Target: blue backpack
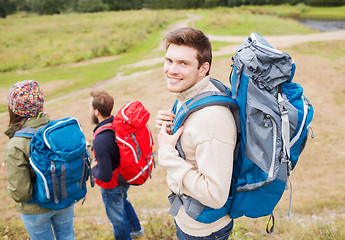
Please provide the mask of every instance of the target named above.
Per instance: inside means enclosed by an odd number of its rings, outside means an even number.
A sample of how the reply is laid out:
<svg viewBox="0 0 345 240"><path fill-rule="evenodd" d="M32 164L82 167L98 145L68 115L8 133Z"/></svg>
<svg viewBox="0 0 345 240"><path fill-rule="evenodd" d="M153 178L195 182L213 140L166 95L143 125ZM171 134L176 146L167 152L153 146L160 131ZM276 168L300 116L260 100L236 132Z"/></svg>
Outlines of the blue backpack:
<svg viewBox="0 0 345 240"><path fill-rule="evenodd" d="M213 209L203 205L195 199L172 194L168 197L172 205L170 213L175 215L183 203L187 214L196 220L205 223L211 223L228 214L234 219L244 216L255 218L271 215L286 188L289 177L297 162L299 157L305 146L313 114L313 109L311 104L303 94L303 89L299 84L292 82L295 70L295 64L290 56L274 48L259 34L252 33L246 42L239 47L233 57L233 69L230 75L231 91L219 81L211 79L212 83L222 92L205 92L186 102L180 109L176 109L177 101L172 109L175 114L173 133L182 125L190 114L198 109L212 105L219 105L228 106L234 116L237 127L238 142L235 151L234 163L231 187L228 200L222 209ZM184 158L184 154L179 141L177 146L180 156ZM269 232L273 231L274 221L273 217L273 226Z"/></svg>
<svg viewBox="0 0 345 240"><path fill-rule="evenodd" d="M90 175L90 158L86 146L86 140L77 119L73 118L63 118L65 119L51 121L46 126L39 129L30 128L26 127L21 129L15 133L14 137L20 137L31 138L30 145L30 164L36 175L36 181L34 181L32 198L26 203L34 203L44 208L56 210L65 208L85 197L87 191L86 182Z"/></svg>

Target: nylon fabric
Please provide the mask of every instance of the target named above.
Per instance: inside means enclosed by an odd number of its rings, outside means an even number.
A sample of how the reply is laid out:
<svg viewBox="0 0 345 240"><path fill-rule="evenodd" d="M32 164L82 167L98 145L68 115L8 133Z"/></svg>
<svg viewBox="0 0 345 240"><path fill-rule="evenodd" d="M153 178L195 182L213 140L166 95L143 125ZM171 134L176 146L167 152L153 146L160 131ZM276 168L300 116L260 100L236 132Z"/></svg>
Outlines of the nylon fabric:
<svg viewBox="0 0 345 240"><path fill-rule="evenodd" d="M66 118L52 121L31 136L30 149L30 163L36 174L36 181L33 186L32 198L27 203L34 203L44 208L57 210L65 208L73 204L83 198L86 194L87 190L86 185L90 172L90 160L86 148L86 139L80 127L78 120L74 118ZM16 137L20 137L21 132L19 131ZM22 130L28 132L27 128Z"/></svg>

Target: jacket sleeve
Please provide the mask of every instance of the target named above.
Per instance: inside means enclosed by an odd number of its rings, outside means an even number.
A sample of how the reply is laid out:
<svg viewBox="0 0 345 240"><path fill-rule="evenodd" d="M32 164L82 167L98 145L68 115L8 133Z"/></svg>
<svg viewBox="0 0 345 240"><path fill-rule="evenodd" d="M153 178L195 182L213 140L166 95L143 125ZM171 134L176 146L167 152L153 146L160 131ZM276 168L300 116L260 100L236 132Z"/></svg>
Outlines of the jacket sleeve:
<svg viewBox="0 0 345 240"><path fill-rule="evenodd" d="M7 144L5 148L4 155L4 159L8 181L7 191L13 200L17 202L23 202L28 201L31 197L33 188L31 176L31 169L28 158L30 149L30 140L22 138L12 138Z"/></svg>
<svg viewBox="0 0 345 240"><path fill-rule="evenodd" d="M118 149L114 137L114 133L111 131L104 131L97 136L93 143L93 146L95 154L95 158L97 159L98 165L92 169L92 173L95 178L103 182L109 182L112 178L114 161L119 162L119 157L115 153ZM117 157L118 159L113 159Z"/></svg>
<svg viewBox="0 0 345 240"><path fill-rule="evenodd" d="M230 189L233 164L233 154L236 142L236 129L233 117L230 111L224 107L217 106L213 106L202 109L191 114L185 123L184 131L181 137L181 141L182 147L186 155L186 160L179 157L177 151L171 146L162 146L158 152L158 158L159 164L167 169L167 181L169 186L172 191L179 194L183 193L196 199L205 205L214 208L219 208L223 206L227 200Z"/></svg>

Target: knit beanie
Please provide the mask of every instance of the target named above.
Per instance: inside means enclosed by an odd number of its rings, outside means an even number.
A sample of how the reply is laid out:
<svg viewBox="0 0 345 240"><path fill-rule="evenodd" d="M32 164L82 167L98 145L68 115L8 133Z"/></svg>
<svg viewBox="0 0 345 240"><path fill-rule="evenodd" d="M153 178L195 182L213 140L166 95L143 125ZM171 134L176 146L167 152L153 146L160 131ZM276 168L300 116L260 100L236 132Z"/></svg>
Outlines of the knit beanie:
<svg viewBox="0 0 345 240"><path fill-rule="evenodd" d="M43 111L44 98L42 89L40 87L38 82L34 80L24 80L14 84L10 90L8 97L8 105L11 110L17 115L28 118L37 116L39 113Z"/></svg>

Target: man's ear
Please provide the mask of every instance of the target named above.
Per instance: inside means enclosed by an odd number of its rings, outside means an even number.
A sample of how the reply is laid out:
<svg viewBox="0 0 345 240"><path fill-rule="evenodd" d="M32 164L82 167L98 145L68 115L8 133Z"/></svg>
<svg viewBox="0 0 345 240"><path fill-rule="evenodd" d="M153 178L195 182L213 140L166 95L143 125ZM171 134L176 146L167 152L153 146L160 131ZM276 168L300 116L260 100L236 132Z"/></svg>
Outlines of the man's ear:
<svg viewBox="0 0 345 240"><path fill-rule="evenodd" d="M210 66L209 62L206 62L202 64L199 69L199 77L200 77L204 78L209 70Z"/></svg>
<svg viewBox="0 0 345 240"><path fill-rule="evenodd" d="M97 109L93 109L94 114L97 118L100 114L99 111Z"/></svg>

